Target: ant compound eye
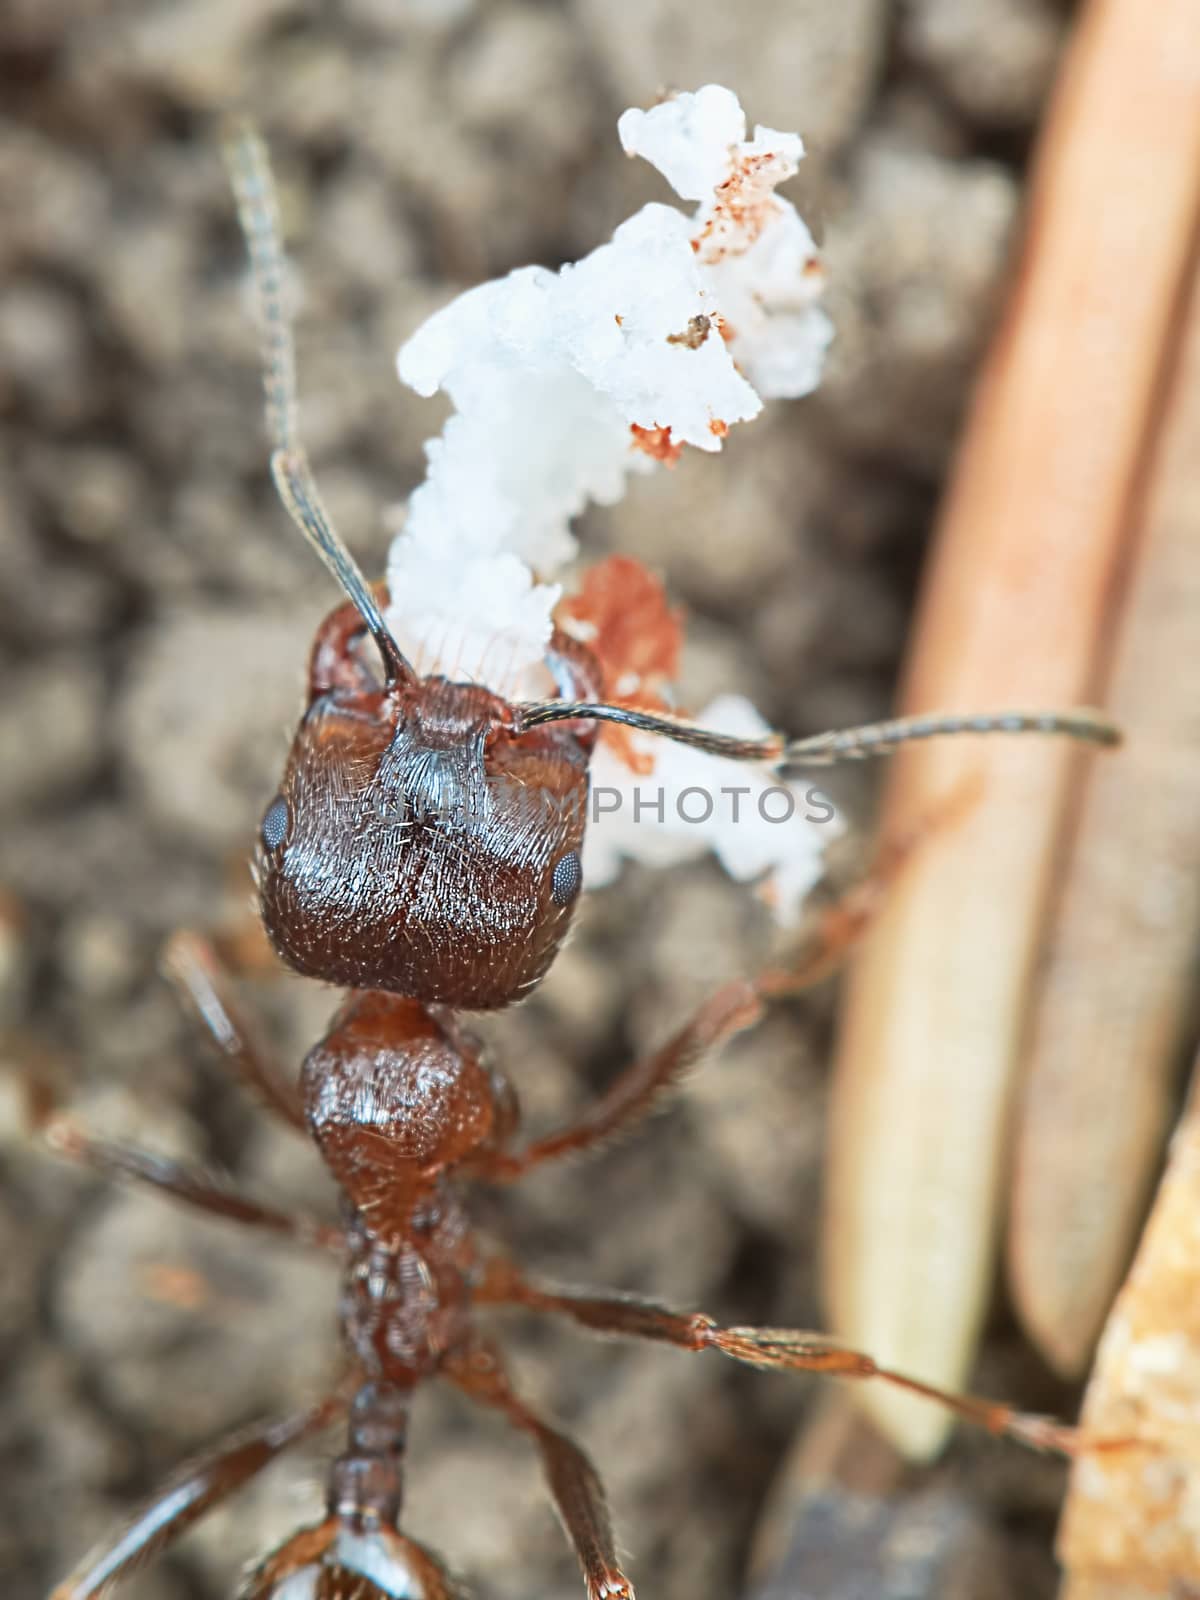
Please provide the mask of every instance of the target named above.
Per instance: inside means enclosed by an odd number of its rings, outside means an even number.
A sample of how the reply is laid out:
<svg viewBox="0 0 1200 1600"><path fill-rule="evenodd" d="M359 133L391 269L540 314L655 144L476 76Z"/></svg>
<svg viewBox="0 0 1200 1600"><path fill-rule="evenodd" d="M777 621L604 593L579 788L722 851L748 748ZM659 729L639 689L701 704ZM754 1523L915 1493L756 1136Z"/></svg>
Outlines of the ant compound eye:
<svg viewBox="0 0 1200 1600"><path fill-rule="evenodd" d="M261 836L263 844L268 851L274 851L283 843L286 836L290 820L289 808L285 798L281 794L272 801L263 818L261 826Z"/></svg>
<svg viewBox="0 0 1200 1600"><path fill-rule="evenodd" d="M560 859L554 867L552 878L551 896L554 903L560 906L567 906L577 895L582 885L582 870L579 852L572 852Z"/></svg>

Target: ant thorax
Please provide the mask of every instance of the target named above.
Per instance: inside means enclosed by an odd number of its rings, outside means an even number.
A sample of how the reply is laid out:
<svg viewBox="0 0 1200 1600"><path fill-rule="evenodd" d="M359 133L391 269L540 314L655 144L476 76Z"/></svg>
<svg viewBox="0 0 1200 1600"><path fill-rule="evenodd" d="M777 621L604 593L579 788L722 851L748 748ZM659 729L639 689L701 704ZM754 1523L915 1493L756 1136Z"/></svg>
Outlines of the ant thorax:
<svg viewBox="0 0 1200 1600"><path fill-rule="evenodd" d="M354 994L335 1014L325 1038L308 1053L301 1073L301 1095L308 1124L325 1160L356 1214L362 1215L372 1236L386 1240L412 1230L428 1233L430 1196L440 1170L463 1162L505 1129L492 1076L483 1064L475 1041L443 1010L375 991Z"/></svg>

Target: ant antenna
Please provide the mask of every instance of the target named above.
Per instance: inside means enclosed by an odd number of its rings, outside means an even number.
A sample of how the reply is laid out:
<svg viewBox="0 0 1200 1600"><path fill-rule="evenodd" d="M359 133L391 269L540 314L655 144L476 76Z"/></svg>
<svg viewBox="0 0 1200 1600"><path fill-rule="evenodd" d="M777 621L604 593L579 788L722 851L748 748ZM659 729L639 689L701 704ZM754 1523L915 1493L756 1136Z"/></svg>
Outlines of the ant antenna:
<svg viewBox="0 0 1200 1600"><path fill-rule="evenodd" d="M222 143L253 274L259 310L267 420L272 443L271 472L282 503L359 612L381 652L387 684L415 680L416 675L387 626L365 576L333 526L322 501L299 433L295 355L291 321L284 304L285 258L281 242L277 197L266 146L250 122L238 118L231 124Z"/></svg>
<svg viewBox="0 0 1200 1600"><path fill-rule="evenodd" d="M517 706L519 732L552 721L577 718L618 723L647 733L660 735L727 759L766 762L780 769L808 766L826 766L883 755L902 744L940 736L1033 733L1067 737L1106 747L1121 743L1120 729L1097 713L1086 709L1064 713L1015 711L989 714L942 714L910 716L794 740L776 732L759 739L746 739L709 730L676 718L618 706L585 702L545 701Z"/></svg>

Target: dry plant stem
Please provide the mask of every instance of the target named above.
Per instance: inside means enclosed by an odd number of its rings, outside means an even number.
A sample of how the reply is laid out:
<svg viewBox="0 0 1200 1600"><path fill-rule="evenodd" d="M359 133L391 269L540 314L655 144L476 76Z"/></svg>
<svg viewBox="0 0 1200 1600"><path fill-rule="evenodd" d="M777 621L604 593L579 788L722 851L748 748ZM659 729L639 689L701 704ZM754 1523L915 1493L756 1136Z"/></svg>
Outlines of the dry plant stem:
<svg viewBox="0 0 1200 1600"><path fill-rule="evenodd" d="M1067 1571L1062 1600L1182 1600L1200 1585L1200 1527L1194 1510L1200 1491L1200 1433L1196 1426L1200 1341L1200 1298L1195 1290L1200 1256L1200 1097L1193 1086L1192 1102L1173 1143L1169 1164L1131 1270L1104 1331L1084 1407L1085 1426L1106 1432L1114 1429L1155 1446L1155 1455L1133 1450L1076 1462L1059 1537L1059 1555Z"/></svg>
<svg viewBox="0 0 1200 1600"><path fill-rule="evenodd" d="M1035 1008L1017 1140L1009 1264L1015 1297L1025 1324L1048 1360L1066 1375L1082 1374L1127 1265L1157 1162L1194 1001L1195 955L1200 934L1200 720L1191 673L1179 669L1193 657L1200 620L1200 279L1195 278L1114 651L1109 702L1128 739L1119 761L1096 763L1087 776L1067 881L1057 907Z"/></svg>
<svg viewBox="0 0 1200 1600"><path fill-rule="evenodd" d="M943 517L904 695L905 710L1030 702L1072 704L1088 697L1191 234L1200 147L1200 98L1195 81L1196 0L1161 0L1150 28L1141 0L1090 0L1068 51L1041 146L1015 291L990 355ZM979 773L984 794L971 816L933 841L901 882L864 948L850 987L838 1062L825 1244L827 1293L837 1332L887 1363L944 1386L960 1387L967 1375L991 1278L1005 1139L1025 997L1077 754L1019 743L973 748L951 741L901 756L885 803L887 826L903 828L971 770ZM897 1445L916 1458L934 1454L946 1435L945 1417L914 1399L876 1393L863 1400Z"/></svg>

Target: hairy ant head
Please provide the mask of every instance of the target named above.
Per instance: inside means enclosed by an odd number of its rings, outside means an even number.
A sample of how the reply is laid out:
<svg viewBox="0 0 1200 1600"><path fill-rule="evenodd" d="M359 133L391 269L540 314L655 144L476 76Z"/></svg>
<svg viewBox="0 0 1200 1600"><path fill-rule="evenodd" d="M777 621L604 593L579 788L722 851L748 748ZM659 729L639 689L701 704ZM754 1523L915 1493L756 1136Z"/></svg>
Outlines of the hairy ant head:
<svg viewBox="0 0 1200 1600"><path fill-rule="evenodd" d="M568 928L581 883L580 856L585 822L591 730L575 722L520 731L512 706L486 689L437 677L381 686L356 654L364 626L355 609L344 605L323 624L312 651L310 703L296 735L279 792L262 817L257 865L262 912L269 935L282 957L300 972L340 985L378 989L470 1010L500 1007L522 997L544 974Z"/></svg>

